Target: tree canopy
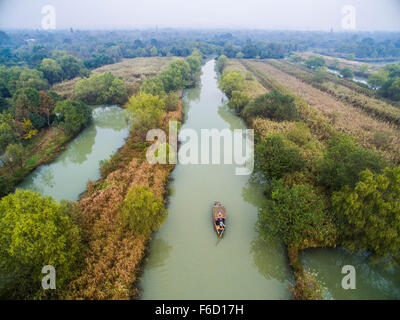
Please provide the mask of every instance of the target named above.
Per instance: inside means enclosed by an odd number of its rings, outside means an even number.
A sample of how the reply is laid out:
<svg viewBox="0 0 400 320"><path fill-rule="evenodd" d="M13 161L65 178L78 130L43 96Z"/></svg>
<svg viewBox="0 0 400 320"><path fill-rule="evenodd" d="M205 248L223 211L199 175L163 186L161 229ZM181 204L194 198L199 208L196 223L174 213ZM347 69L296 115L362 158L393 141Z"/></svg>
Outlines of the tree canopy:
<svg viewBox="0 0 400 320"><path fill-rule="evenodd" d="M165 101L157 96L141 92L136 96L132 96L126 105L128 115L132 120L131 129L141 135L145 136L148 130L153 129L160 128L162 123L162 116L165 109Z"/></svg>
<svg viewBox="0 0 400 320"><path fill-rule="evenodd" d="M286 187L281 181L273 181L268 191L268 198L260 210L258 216L257 229L264 238L269 239L276 237L283 240L285 244L298 246L306 239L310 240L312 235L321 227L325 219L323 203L310 187L301 185L290 188Z"/></svg>
<svg viewBox="0 0 400 320"><path fill-rule="evenodd" d="M232 96L233 91L242 91L244 86L245 80L244 76L239 72L237 71L224 71L222 74L221 80L219 81L219 85L221 89L227 96L230 99Z"/></svg>
<svg viewBox="0 0 400 320"><path fill-rule="evenodd" d="M110 72L106 72L101 74L92 74L89 78L85 78L77 82L75 86L74 93L75 98L84 102L88 104L122 104L126 102L127 98L127 90L125 84L121 78L117 78Z"/></svg>
<svg viewBox="0 0 400 320"><path fill-rule="evenodd" d="M368 250L372 252L378 257L383 257L392 256L398 264L400 261L400 167L392 169L388 168L381 174L377 174L367 170L361 172L359 181L353 187L347 186L332 195L332 202L340 223L344 243L352 249L364 250Z"/></svg>
<svg viewBox="0 0 400 320"><path fill-rule="evenodd" d="M56 114L58 122L63 129L65 130L67 134L73 134L80 131L91 119L91 111L89 107L83 103L78 101L65 100L57 102L54 112Z"/></svg>
<svg viewBox="0 0 400 320"><path fill-rule="evenodd" d="M38 298L45 294L40 285L43 277L42 268L47 265L53 265L56 269L56 288L62 290L70 279L74 277L78 257L80 250L80 232L69 216L65 207L49 197L43 197L37 193L29 191L18 190L13 194L3 197L0 202L0 272L10 276L3 289L1 295L8 298Z"/></svg>
<svg viewBox="0 0 400 320"><path fill-rule="evenodd" d="M290 121L298 120L299 116L292 96L283 94L276 90L271 91L271 92L258 96L254 101L250 102L244 110L245 116L268 118L277 121L289 120Z"/></svg>
<svg viewBox="0 0 400 320"><path fill-rule="evenodd" d="M148 187L139 186L130 189L124 200L121 212L123 224L127 227L145 236L148 236L159 228L166 218L167 214L163 204L162 199L156 198L152 192Z"/></svg>

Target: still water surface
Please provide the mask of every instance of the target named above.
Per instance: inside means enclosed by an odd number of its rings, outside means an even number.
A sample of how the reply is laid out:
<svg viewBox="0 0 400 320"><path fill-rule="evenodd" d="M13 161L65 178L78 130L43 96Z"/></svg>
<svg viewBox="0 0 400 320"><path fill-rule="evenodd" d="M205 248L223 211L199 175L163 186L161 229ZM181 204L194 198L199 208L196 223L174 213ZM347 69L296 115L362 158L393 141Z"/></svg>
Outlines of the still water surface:
<svg viewBox="0 0 400 320"><path fill-rule="evenodd" d="M281 247L272 249L265 245L254 230L257 213L256 203L263 200L262 192L249 183L249 176L235 176L235 165L184 165L178 164L172 174L173 181L170 185L172 194L169 199L169 216L161 228L154 236L150 248L149 257L144 268L142 287L142 299L289 299L288 289L291 279L290 272L284 252ZM201 87L185 91L184 102L186 120L182 128L191 128L200 133L200 129L212 128L221 129L246 129L244 122L227 109L225 95L218 89L216 74L214 70L214 61L210 61L205 64L201 78ZM223 239L216 245L217 237L212 225L211 216L212 203L216 200L222 201L227 210L227 230Z"/></svg>
<svg viewBox="0 0 400 320"><path fill-rule="evenodd" d="M79 196L86 188L87 182L90 180L94 181L100 178L99 161L107 159L123 145L129 133L128 126L124 114L124 110L116 106L95 106L92 111L93 119L90 125L81 132L78 137L68 144L66 149L55 161L50 164L42 166L36 169L28 176L24 180L18 187L21 188L36 191L44 195L48 195L58 200L64 199L71 200L78 200Z"/></svg>

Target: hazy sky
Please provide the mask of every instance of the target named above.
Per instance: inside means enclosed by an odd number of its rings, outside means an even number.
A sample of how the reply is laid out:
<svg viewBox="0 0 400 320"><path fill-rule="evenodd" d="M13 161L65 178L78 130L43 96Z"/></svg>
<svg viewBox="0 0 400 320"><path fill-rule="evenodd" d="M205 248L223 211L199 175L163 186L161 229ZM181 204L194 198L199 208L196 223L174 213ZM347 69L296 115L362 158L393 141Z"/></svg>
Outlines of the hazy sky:
<svg viewBox="0 0 400 320"><path fill-rule="evenodd" d="M56 11L56 29L63 29L71 27L77 29L97 29L163 27L206 28L241 28L274 29L325 30L341 30L343 16L341 10L344 5L351 5L355 7L356 25L356 30L389 30L400 31L400 0L195 0L47 0L0 0L0 28L28 28L40 29L43 16L41 12L42 7L48 4L53 5Z"/></svg>

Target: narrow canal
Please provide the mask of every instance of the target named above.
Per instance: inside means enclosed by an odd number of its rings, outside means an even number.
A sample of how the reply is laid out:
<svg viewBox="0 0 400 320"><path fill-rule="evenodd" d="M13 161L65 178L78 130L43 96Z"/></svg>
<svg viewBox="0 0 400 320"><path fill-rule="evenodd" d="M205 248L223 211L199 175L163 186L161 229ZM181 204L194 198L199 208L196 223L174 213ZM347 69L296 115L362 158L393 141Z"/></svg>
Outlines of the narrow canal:
<svg viewBox="0 0 400 320"><path fill-rule="evenodd" d="M92 111L93 120L90 125L81 132L78 137L68 144L66 149L55 161L50 164L41 166L28 175L18 187L24 189L29 189L38 192L42 194L51 196L57 200L65 199L74 201L78 199L80 194L85 191L88 180L97 181L100 177L99 169L101 160L107 159L123 145L129 133L128 124L125 119L124 114L124 110L116 106L95 106Z"/></svg>
<svg viewBox="0 0 400 320"><path fill-rule="evenodd" d="M257 202L262 201L263 194L249 183L249 176L235 175L235 164L212 165L178 164L172 174L171 193L169 200L169 216L159 231L153 236L148 259L145 265L142 277L142 299L284 299L289 298L288 288L291 278L286 257L282 248L272 248L265 245L254 230L257 214ZM246 129L245 123L227 109L225 96L217 87L217 77L214 67L215 63L213 59L205 64L201 78L201 87L185 91L184 104L186 119L182 129L189 128L194 129L200 138L200 129ZM212 225L211 216L211 209L214 200L220 200L227 208L227 230L223 239L216 245L217 237Z"/></svg>
<svg viewBox="0 0 400 320"><path fill-rule="evenodd" d="M182 165L178 164L172 174L171 193L169 207L169 217L159 231L154 235L142 278L142 299L286 299L291 297L288 288L292 279L286 256L281 247L274 247L262 241L254 230L258 207L264 198L261 188L251 184L248 176L235 176L233 165ZM300 260L306 270L315 271L326 288L325 296L329 299L400 299L400 268L385 268L384 263L370 264L366 254L352 254L342 248L306 250L300 254ZM192 128L199 132L203 128L231 129L230 130L247 128L242 120L228 110L224 94L218 89L214 61L209 61L203 68L200 87L186 91L184 99L186 121L182 128ZM219 200L226 206L228 216L226 236L216 246L216 237L210 218L213 200ZM345 290L342 286L342 268L346 265L353 265L356 271L356 289Z"/></svg>

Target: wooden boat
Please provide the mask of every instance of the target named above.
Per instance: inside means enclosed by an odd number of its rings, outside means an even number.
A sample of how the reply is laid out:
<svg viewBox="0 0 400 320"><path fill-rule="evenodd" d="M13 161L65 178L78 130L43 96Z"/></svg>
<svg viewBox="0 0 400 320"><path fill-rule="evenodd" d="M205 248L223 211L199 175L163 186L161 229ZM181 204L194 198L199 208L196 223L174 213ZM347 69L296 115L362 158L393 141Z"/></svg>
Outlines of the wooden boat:
<svg viewBox="0 0 400 320"><path fill-rule="evenodd" d="M220 237L224 234L226 226L226 210L222 203L218 201L215 201L214 204L212 214L212 220L213 224L218 236Z"/></svg>

